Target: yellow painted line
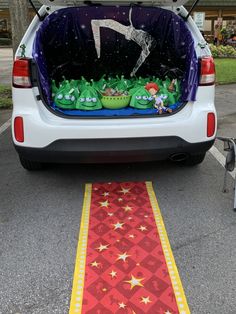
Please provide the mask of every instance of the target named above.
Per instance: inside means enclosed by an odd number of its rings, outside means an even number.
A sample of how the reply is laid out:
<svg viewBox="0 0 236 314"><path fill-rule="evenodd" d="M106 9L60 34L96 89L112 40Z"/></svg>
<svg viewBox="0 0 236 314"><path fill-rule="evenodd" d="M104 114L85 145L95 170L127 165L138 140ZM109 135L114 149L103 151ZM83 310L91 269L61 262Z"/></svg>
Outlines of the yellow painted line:
<svg viewBox="0 0 236 314"><path fill-rule="evenodd" d="M153 187L151 182L146 182L146 185L149 196L153 211L157 227L160 238L168 269L176 299L179 311L180 314L191 314L189 309L184 291L178 271L173 254L171 248L166 230L159 206L154 192Z"/></svg>
<svg viewBox="0 0 236 314"><path fill-rule="evenodd" d="M82 312L82 308L84 281L86 262L86 256L88 236L88 232L90 212L92 186L93 184L86 184L85 189L84 201L83 205L81 221L79 237L79 241L77 250L75 266L74 277L72 291L71 299L70 308L69 314L77 314Z"/></svg>

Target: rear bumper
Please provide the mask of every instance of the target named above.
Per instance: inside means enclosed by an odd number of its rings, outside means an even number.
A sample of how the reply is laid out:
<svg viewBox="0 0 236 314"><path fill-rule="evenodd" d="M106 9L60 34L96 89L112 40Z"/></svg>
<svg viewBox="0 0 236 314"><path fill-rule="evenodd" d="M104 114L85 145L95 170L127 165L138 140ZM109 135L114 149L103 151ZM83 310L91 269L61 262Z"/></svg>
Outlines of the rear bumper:
<svg viewBox="0 0 236 314"><path fill-rule="evenodd" d="M162 160L170 158L172 154L182 153L192 155L206 152L214 144L214 140L198 143L189 143L179 137L173 136L166 137L153 137L131 138L101 139L64 139L55 141L43 148L33 148L14 145L20 156L28 160L42 162L65 163L95 163L132 162L158 160Z"/></svg>

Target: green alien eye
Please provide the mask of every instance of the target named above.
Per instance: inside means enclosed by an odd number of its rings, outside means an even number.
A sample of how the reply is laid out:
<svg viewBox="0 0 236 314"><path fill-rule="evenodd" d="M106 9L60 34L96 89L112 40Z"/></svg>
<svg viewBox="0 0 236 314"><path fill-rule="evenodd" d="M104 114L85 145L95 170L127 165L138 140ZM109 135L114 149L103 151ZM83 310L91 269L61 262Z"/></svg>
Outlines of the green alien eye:
<svg viewBox="0 0 236 314"><path fill-rule="evenodd" d="M148 100L148 97L146 96L141 97L144 99L142 100Z"/></svg>
<svg viewBox="0 0 236 314"><path fill-rule="evenodd" d="M92 98L92 102L95 102L93 103L97 102L97 98Z"/></svg>
<svg viewBox="0 0 236 314"><path fill-rule="evenodd" d="M73 96L71 96L71 101L75 102L73 101L75 101L75 97Z"/></svg>
<svg viewBox="0 0 236 314"><path fill-rule="evenodd" d="M63 97L67 100L70 100L71 99L70 95L66 95Z"/></svg>
<svg viewBox="0 0 236 314"><path fill-rule="evenodd" d="M140 96L136 96L137 101L138 100L142 99L142 97Z"/></svg>
<svg viewBox="0 0 236 314"><path fill-rule="evenodd" d="M92 100L92 98L88 97L86 97L86 101L89 102L93 101Z"/></svg>
<svg viewBox="0 0 236 314"><path fill-rule="evenodd" d="M80 98L80 100L79 98L80 102L85 102L85 98Z"/></svg>

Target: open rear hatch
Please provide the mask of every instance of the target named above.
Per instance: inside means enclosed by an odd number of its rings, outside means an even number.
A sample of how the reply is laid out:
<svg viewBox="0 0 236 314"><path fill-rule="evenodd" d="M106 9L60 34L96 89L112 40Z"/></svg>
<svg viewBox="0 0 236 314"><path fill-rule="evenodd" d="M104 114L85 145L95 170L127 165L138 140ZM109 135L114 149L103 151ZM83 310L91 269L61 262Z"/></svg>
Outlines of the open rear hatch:
<svg viewBox="0 0 236 314"><path fill-rule="evenodd" d="M183 0L171 1L144 1L140 2L130 1L94 1L93 5L80 1L40 1L44 5L67 6L51 13L42 23L36 35L33 50L33 56L38 68L40 84L45 101L53 110L69 116L90 116L103 117L171 114L179 110L187 101L194 101L198 84L198 62L195 51L193 38L183 19L170 10L165 9L158 6L179 6L188 1Z"/></svg>

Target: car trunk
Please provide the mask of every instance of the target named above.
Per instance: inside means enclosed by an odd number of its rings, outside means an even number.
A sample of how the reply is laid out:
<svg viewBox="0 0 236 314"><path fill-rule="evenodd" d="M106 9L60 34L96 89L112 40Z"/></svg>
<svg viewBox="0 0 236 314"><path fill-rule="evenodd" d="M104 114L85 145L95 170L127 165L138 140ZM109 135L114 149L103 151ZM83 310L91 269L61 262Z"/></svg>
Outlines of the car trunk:
<svg viewBox="0 0 236 314"><path fill-rule="evenodd" d="M85 6L64 8L53 12L43 21L36 35L33 50L33 57L37 65L39 74L39 82L46 104L56 111L66 115L82 117L89 116L103 117L159 115L158 110L152 106L144 109L128 106L124 108L100 107L96 110L86 109L79 107L61 107L56 105L52 87L58 86L62 81L71 83L78 82L78 92L76 97L81 100L80 89L81 77L92 85L103 78L107 80L118 77L122 80L128 80L132 84L135 80L143 83L154 82L160 85L173 80L175 90L178 82L181 94L175 103L164 104L172 109L164 114L172 114L179 110L189 101L194 101L198 84L198 62L194 47L194 41L185 21L173 12L163 8L144 6L111 5L107 6ZM103 98L102 93L98 91L98 97ZM116 103L115 97L110 103ZM67 92L73 94L70 88Z"/></svg>

